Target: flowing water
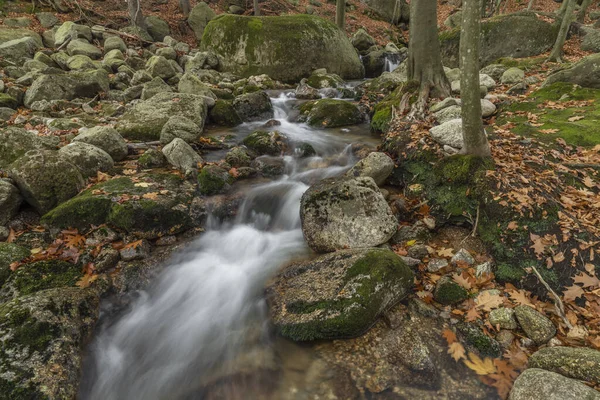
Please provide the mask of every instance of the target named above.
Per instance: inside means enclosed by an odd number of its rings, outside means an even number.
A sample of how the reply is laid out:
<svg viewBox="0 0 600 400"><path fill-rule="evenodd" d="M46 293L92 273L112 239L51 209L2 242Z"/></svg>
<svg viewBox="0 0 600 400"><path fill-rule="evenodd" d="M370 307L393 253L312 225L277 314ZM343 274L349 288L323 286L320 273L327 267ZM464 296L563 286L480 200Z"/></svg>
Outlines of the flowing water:
<svg viewBox="0 0 600 400"><path fill-rule="evenodd" d="M81 398L92 400L204 399L201 388L215 373L227 374L228 364L234 363L241 352L257 343L268 346L271 341L263 296L264 284L279 268L292 259L310 254L302 235L299 216L300 198L311 183L323 178L341 174L355 162L348 143L359 141L371 141L364 126L335 131L314 130L305 125L288 122L295 101L285 94L272 99L275 109L275 117L282 125L275 127L290 139L292 148L301 143L310 143L319 156L301 159L293 155L284 157L287 173L278 180L255 185L248 192L235 221L211 221L210 229L175 258L155 284L138 298L129 310L102 330L93 344L81 391ZM233 132L240 139L263 123L244 124Z"/></svg>

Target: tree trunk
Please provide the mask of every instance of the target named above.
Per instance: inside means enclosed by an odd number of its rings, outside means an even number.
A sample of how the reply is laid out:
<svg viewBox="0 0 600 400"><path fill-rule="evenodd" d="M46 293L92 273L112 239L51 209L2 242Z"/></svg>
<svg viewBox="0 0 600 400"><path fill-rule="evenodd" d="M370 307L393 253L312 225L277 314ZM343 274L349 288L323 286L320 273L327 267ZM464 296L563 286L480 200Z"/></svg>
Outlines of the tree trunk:
<svg viewBox="0 0 600 400"><path fill-rule="evenodd" d="M128 6L128 11L131 22L133 26L143 29L147 28L146 27L141 7L141 0L127 0Z"/></svg>
<svg viewBox="0 0 600 400"><path fill-rule="evenodd" d="M490 149L483 128L482 115L480 97L479 68L480 26L480 0L463 0L463 9L459 52L461 76L461 111L464 146L461 153L479 156L490 156Z"/></svg>
<svg viewBox="0 0 600 400"><path fill-rule="evenodd" d="M592 2L592 0L583 0L579 11L577 14L577 19L576 17L577 22L584 23L585 17L588 9Z"/></svg>
<svg viewBox="0 0 600 400"><path fill-rule="evenodd" d="M410 21L408 63L408 80L420 82L419 97L410 114L410 118L418 118L422 116L431 90L435 89L433 95L437 97L446 97L450 95L450 86L442 65L437 23L436 0L411 0L410 5Z"/></svg>
<svg viewBox="0 0 600 400"><path fill-rule="evenodd" d="M189 16L191 10L190 1L188 0L179 0L179 5L180 9L186 18Z"/></svg>
<svg viewBox="0 0 600 400"><path fill-rule="evenodd" d="M345 15L346 1L344 0L337 0L336 3L336 22L337 26L342 30L345 30Z"/></svg>
<svg viewBox="0 0 600 400"><path fill-rule="evenodd" d="M550 55L547 61L562 62L562 49L567 37L569 30L573 17L573 13L577 0L564 0L567 4L564 11L559 31L554 46Z"/></svg>
<svg viewBox="0 0 600 400"><path fill-rule="evenodd" d="M254 16L260 16L259 0L253 0Z"/></svg>

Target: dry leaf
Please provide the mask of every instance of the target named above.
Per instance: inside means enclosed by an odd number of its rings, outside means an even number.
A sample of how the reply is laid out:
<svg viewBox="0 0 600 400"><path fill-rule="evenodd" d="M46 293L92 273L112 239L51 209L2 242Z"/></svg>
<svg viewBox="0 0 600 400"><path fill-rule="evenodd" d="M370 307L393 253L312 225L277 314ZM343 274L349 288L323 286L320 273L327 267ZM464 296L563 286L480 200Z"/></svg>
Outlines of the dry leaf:
<svg viewBox="0 0 600 400"><path fill-rule="evenodd" d="M568 118L569 123L570 122L573 122L581 120L585 118L584 116L575 116Z"/></svg>
<svg viewBox="0 0 600 400"><path fill-rule="evenodd" d="M465 354L466 352L464 346L459 342L455 342L450 344L447 351L455 361L459 361L461 359L466 359Z"/></svg>
<svg viewBox="0 0 600 400"><path fill-rule="evenodd" d="M497 371L492 359L490 358L481 359L477 354L470 352L468 354L468 360L463 361L465 365L479 375L486 375L494 373Z"/></svg>
<svg viewBox="0 0 600 400"><path fill-rule="evenodd" d="M512 221L508 224L507 229L512 230L516 230L518 227L518 225L516 221Z"/></svg>
<svg viewBox="0 0 600 400"><path fill-rule="evenodd" d="M485 311L491 311L492 309L500 307L504 303L504 298L497 294L493 294L489 291L484 291L479 294L476 299L477 306L476 307Z"/></svg>
<svg viewBox="0 0 600 400"><path fill-rule="evenodd" d="M582 287L585 288L593 288L597 286L600 286L600 280L596 276L592 276L587 274L583 272L580 273L580 274L574 277L574 283L579 283L583 285Z"/></svg>
<svg viewBox="0 0 600 400"><path fill-rule="evenodd" d="M469 290L473 287L471 283L468 279L468 274L466 278L465 275L464 271L461 275L457 274L456 273L452 275L453 280L461 286L467 290Z"/></svg>
<svg viewBox="0 0 600 400"><path fill-rule="evenodd" d="M442 248L438 250L437 249L437 254L442 257L451 257L454 255L453 250L454 249L448 248Z"/></svg>
<svg viewBox="0 0 600 400"><path fill-rule="evenodd" d="M442 331L442 335L445 339L449 345L453 343L457 342L457 338L455 332L449 329L445 329Z"/></svg>
<svg viewBox="0 0 600 400"><path fill-rule="evenodd" d="M580 297L584 295L585 293L581 287L577 285L572 285L574 286L567 287L565 291L563 293L564 301L567 302L573 302L575 299Z"/></svg>

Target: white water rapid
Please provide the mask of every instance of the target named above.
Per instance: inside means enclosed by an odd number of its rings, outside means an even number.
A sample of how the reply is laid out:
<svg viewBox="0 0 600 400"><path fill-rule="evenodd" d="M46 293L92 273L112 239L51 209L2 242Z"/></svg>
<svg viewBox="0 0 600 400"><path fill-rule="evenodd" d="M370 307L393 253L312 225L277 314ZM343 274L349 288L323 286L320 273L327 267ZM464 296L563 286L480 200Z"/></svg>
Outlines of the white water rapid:
<svg viewBox="0 0 600 400"><path fill-rule="evenodd" d="M348 145L350 138L324 131L314 130L304 125L287 122L293 99L282 95L272 99L276 112L274 117L282 124L274 128L285 134L292 143L311 143L319 156L305 159L285 155L286 174L278 180L253 186L248 192L234 222L216 223L174 260L153 286L141 295L127 312L98 334L92 346L86 380L80 398L87 400L152 400L203 399L202 387L208 376L227 367L227 362L235 359L248 340L267 341L269 329L263 292L265 281L292 258L309 254L300 227L299 209L301 196L311 182L342 173L355 161ZM236 133L243 135L260 126L263 122L243 125Z"/></svg>

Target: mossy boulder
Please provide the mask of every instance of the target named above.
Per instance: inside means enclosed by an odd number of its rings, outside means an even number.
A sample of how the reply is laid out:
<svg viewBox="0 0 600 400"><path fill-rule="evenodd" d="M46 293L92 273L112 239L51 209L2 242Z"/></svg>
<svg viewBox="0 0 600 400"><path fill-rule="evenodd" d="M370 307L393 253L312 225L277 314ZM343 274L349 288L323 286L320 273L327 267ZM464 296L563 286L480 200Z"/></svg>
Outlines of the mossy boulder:
<svg viewBox="0 0 600 400"><path fill-rule="evenodd" d="M26 258L31 255L29 250L27 248L11 243L0 243L0 289L11 274L10 264L14 262L20 261Z"/></svg>
<svg viewBox="0 0 600 400"><path fill-rule="evenodd" d="M539 18L535 12L519 12L514 14L500 15L481 22L480 57L480 65L485 66L502 57L523 58L541 54L551 48L558 33L560 23L549 23ZM445 66L455 68L459 66L460 27L440 33L440 42L443 62Z"/></svg>
<svg viewBox="0 0 600 400"><path fill-rule="evenodd" d="M231 101L223 100L217 100L214 107L209 111L209 117L212 122L218 125L229 127L233 127L242 124L243 122L237 113L233 106Z"/></svg>
<svg viewBox="0 0 600 400"><path fill-rule="evenodd" d="M371 177L340 177L325 179L312 186L302 195L300 211L303 233L308 245L317 252L330 252L342 249L353 248L360 248L377 246L388 241L397 230L397 221L379 189Z"/></svg>
<svg viewBox="0 0 600 400"><path fill-rule="evenodd" d="M221 15L209 22L202 38L201 49L206 50L210 49L220 56L220 67L222 71L234 73L246 77L265 74L276 80L284 82L295 83L308 76L317 68L326 68L329 72L337 74L345 79L359 79L363 77L364 71L358 55L346 35L332 23L318 17L306 15L294 15L271 17L252 17L232 15Z"/></svg>
<svg viewBox="0 0 600 400"><path fill-rule="evenodd" d="M434 299L439 303L446 305L450 305L457 304L462 302L468 298L468 292L461 286L449 277L443 277L436 282L436 287L434 291Z"/></svg>
<svg viewBox="0 0 600 400"><path fill-rule="evenodd" d="M233 167L248 167L256 156L251 150L244 146L236 146L229 151L226 155L225 161Z"/></svg>
<svg viewBox="0 0 600 400"><path fill-rule="evenodd" d="M34 133L18 127L7 127L0 130L0 168L5 168L10 164L22 156L27 152L31 150L40 150L45 149L47 150L56 149L59 143L59 138L38 136Z"/></svg>
<svg viewBox="0 0 600 400"><path fill-rule="evenodd" d="M78 391L82 360L83 345L88 342L99 313L99 295L93 290L73 287L44 290L27 296L21 297L0 305L0 398L22 400L29 399L57 399L76 398Z"/></svg>
<svg viewBox="0 0 600 400"><path fill-rule="evenodd" d="M16 109L19 105L18 101L13 97L8 94L4 93L0 93L0 107L5 107L13 109Z"/></svg>
<svg viewBox="0 0 600 400"><path fill-rule="evenodd" d="M332 128L358 124L363 121L363 116L358 107L351 103L343 100L329 99L321 99L307 102L300 106L300 111L299 122L305 122L312 127L325 128Z"/></svg>
<svg viewBox="0 0 600 400"><path fill-rule="evenodd" d="M13 28L6 26L0 26L0 43L4 43L12 40L19 39L25 37L29 37L34 38L39 47L43 46L41 38L39 34L29 29L23 28Z"/></svg>
<svg viewBox="0 0 600 400"><path fill-rule="evenodd" d="M481 328L472 323L465 322L461 322L456 325L456 329L459 336L469 349L475 350L483 357L491 357L495 358L502 356L502 350L500 344L495 340L485 334Z"/></svg>
<svg viewBox="0 0 600 400"><path fill-rule="evenodd" d="M83 142L73 142L61 148L58 152L61 157L75 165L81 173L84 179L96 176L98 171L107 172L111 170L114 165L114 161L108 153L96 146Z"/></svg>
<svg viewBox="0 0 600 400"><path fill-rule="evenodd" d="M270 99L266 92L258 90L254 92L248 93L238 96L233 100L232 105L237 114L242 121L247 122L258 121L272 119L274 116L274 110Z"/></svg>
<svg viewBox="0 0 600 400"><path fill-rule="evenodd" d="M569 67L560 70L554 73L550 74L542 86L546 87L557 82L563 82L580 85L581 87L600 89L600 54L593 54L583 58Z"/></svg>
<svg viewBox="0 0 600 400"><path fill-rule="evenodd" d="M191 200L195 189L192 185L176 175L164 173L158 174L140 174L135 182L130 177L122 177L110 180L93 186L72 199L44 215L41 222L45 225L58 228L74 227L82 230L89 229L90 226L105 223L112 227L149 239L178 233L187 229L193 225L189 210Z"/></svg>
<svg viewBox="0 0 600 400"><path fill-rule="evenodd" d="M384 133L388 131L390 123L392 119L392 107L399 107L401 100L405 93L412 94L409 102L416 100L416 92L418 89L418 83L414 82L402 82L396 87L380 101L376 105L373 112L370 125L373 132L380 133ZM370 88L370 92L377 92L377 88Z"/></svg>
<svg viewBox="0 0 600 400"><path fill-rule="evenodd" d="M229 183L232 183L232 178L228 171L220 167L212 165L208 165L203 168L198 175L198 179L199 191L204 195L212 195L224 192L229 188Z"/></svg>
<svg viewBox="0 0 600 400"><path fill-rule="evenodd" d="M361 335L372 326L380 315L407 295L413 284L413 271L391 250L368 248L353 250L344 250L319 257L311 261L297 263L287 267L276 277L266 290L272 320L280 335L295 341L348 338Z"/></svg>
<svg viewBox="0 0 600 400"><path fill-rule="evenodd" d="M283 153L286 149L288 144L286 136L277 131L256 131L247 136L243 141L243 143L246 147L260 155L268 155L277 156Z"/></svg>
<svg viewBox="0 0 600 400"><path fill-rule="evenodd" d="M132 140L159 140L161 132L163 127L170 118L180 116L185 117L197 124L202 129L203 129L207 114L207 105L204 97L191 94L181 93L159 93L148 100L138 103L123 115L116 126L116 128L123 137Z"/></svg>
<svg viewBox="0 0 600 400"><path fill-rule="evenodd" d="M559 346L555 347L547 347L539 350L530 357L528 365L532 368L539 368L555 372L571 378L597 383L600 382L600 352L591 348L575 348Z"/></svg>
<svg viewBox="0 0 600 400"><path fill-rule="evenodd" d="M164 166L166 163L166 159L162 152L156 149L148 149L140 156L138 160L138 164L143 168L150 169Z"/></svg>
<svg viewBox="0 0 600 400"><path fill-rule="evenodd" d="M310 75L306 82L310 87L317 89L333 88L337 88L342 85L343 85L344 81L339 75L331 73L314 72L314 73Z"/></svg>

